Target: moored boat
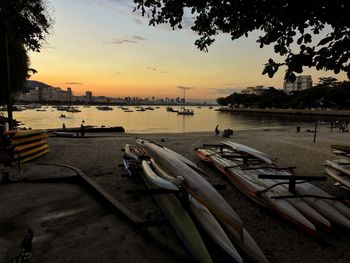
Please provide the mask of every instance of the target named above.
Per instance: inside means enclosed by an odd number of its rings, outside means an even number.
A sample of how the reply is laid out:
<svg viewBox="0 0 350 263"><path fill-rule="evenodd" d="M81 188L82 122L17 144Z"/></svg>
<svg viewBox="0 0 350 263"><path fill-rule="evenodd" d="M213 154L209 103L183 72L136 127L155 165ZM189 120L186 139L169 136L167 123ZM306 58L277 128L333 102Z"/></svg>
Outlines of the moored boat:
<svg viewBox="0 0 350 263"><path fill-rule="evenodd" d="M96 106L96 109L100 111L109 111L113 110L113 108L108 106Z"/></svg>
<svg viewBox="0 0 350 263"><path fill-rule="evenodd" d="M194 111L189 109L183 109L179 111L176 113L179 115L194 115Z"/></svg>

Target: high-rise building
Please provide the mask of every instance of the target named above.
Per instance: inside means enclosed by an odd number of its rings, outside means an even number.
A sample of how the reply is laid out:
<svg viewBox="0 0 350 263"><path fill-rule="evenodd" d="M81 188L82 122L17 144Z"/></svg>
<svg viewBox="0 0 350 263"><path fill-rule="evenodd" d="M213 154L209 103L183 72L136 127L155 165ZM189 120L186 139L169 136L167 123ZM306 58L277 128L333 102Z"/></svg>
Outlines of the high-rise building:
<svg viewBox="0 0 350 263"><path fill-rule="evenodd" d="M73 95L72 91L70 87L68 87L67 90L67 98L70 103L72 100Z"/></svg>
<svg viewBox="0 0 350 263"><path fill-rule="evenodd" d="M93 98L92 93L91 91L87 91L85 92L86 102L91 103L92 103L92 96Z"/></svg>
<svg viewBox="0 0 350 263"><path fill-rule="evenodd" d="M284 81L284 85L283 88L285 93L289 95L290 94L295 91L298 91L307 89L312 87L312 77L309 75L300 75L302 76L297 76L295 81L294 82L290 82L287 80Z"/></svg>

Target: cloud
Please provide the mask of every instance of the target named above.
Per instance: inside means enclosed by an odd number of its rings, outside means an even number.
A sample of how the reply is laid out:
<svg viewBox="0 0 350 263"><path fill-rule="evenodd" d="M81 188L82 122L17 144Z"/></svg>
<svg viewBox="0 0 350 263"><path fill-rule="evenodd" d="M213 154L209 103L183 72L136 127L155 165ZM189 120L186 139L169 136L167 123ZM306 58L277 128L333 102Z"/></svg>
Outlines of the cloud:
<svg viewBox="0 0 350 263"><path fill-rule="evenodd" d="M82 82L70 81L71 82L66 82L63 84L72 85L79 85L84 84Z"/></svg>
<svg viewBox="0 0 350 263"><path fill-rule="evenodd" d="M142 25L146 24L141 20L142 19L137 18L136 17L133 21L137 24Z"/></svg>
<svg viewBox="0 0 350 263"><path fill-rule="evenodd" d="M134 35L133 34L132 39L141 41L145 41L146 39L140 36Z"/></svg>
<svg viewBox="0 0 350 263"><path fill-rule="evenodd" d="M129 44L129 43L131 44L138 43L142 41L146 41L146 39L140 36L134 35L128 38L115 38L111 41L107 43L114 44Z"/></svg>
<svg viewBox="0 0 350 263"><path fill-rule="evenodd" d="M227 88L211 88L207 89L210 91L207 93L214 94L232 94L236 92L236 93L240 93L241 91L241 89L237 88L229 87L225 87Z"/></svg>
<svg viewBox="0 0 350 263"><path fill-rule="evenodd" d="M133 43L137 43L137 42L136 40L124 39L114 39L109 43L114 44L120 44Z"/></svg>
<svg viewBox="0 0 350 263"><path fill-rule="evenodd" d="M108 9L112 9L119 12L120 13L127 13L125 12L131 13L135 5L133 2L134 1L126 0L79 0L82 1L84 3L91 3L96 4L100 6L104 7Z"/></svg>
<svg viewBox="0 0 350 263"><path fill-rule="evenodd" d="M117 72L114 74L120 75L121 73L122 72Z"/></svg>
<svg viewBox="0 0 350 263"><path fill-rule="evenodd" d="M151 67L147 67L146 70L155 71L157 71L157 68Z"/></svg>

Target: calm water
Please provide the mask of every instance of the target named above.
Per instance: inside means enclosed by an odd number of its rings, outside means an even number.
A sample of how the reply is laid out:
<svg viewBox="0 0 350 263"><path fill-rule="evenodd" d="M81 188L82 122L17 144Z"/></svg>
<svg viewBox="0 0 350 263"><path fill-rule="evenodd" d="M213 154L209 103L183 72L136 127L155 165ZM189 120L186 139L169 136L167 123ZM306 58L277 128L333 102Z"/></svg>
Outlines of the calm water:
<svg viewBox="0 0 350 263"><path fill-rule="evenodd" d="M178 133L189 132L214 131L216 125L219 125L220 130L228 128L235 130L278 127L293 125L311 126L318 120L325 122L330 122L331 118L326 118L303 116L264 114L240 113L228 113L216 111L207 107L188 107L193 109L195 113L193 116L182 116L172 112L167 112L165 106L162 106L158 109L141 112L137 111L135 107L129 107L130 110L134 110L134 112L125 112L116 106L112 106L114 110L108 111L99 111L93 106L88 108L81 106L78 108L82 111L78 113L70 113L62 111L58 111L49 105L44 112L33 110L27 110L20 112L14 112L14 118L24 123L23 127L30 128L60 128L64 122L67 127L78 127L84 119L86 125L107 126L123 126L127 132L138 133L170 133L174 132ZM60 118L61 113L66 115L66 118Z"/></svg>

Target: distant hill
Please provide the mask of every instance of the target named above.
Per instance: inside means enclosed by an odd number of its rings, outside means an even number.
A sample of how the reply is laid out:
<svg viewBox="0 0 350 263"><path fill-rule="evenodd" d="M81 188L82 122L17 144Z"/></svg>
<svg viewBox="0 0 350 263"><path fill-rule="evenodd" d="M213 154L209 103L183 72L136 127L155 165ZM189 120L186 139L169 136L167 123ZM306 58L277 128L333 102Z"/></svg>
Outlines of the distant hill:
<svg viewBox="0 0 350 263"><path fill-rule="evenodd" d="M42 82L33 80L27 80L24 85L26 89L32 89L36 87L42 88L46 88L51 87L51 86Z"/></svg>

